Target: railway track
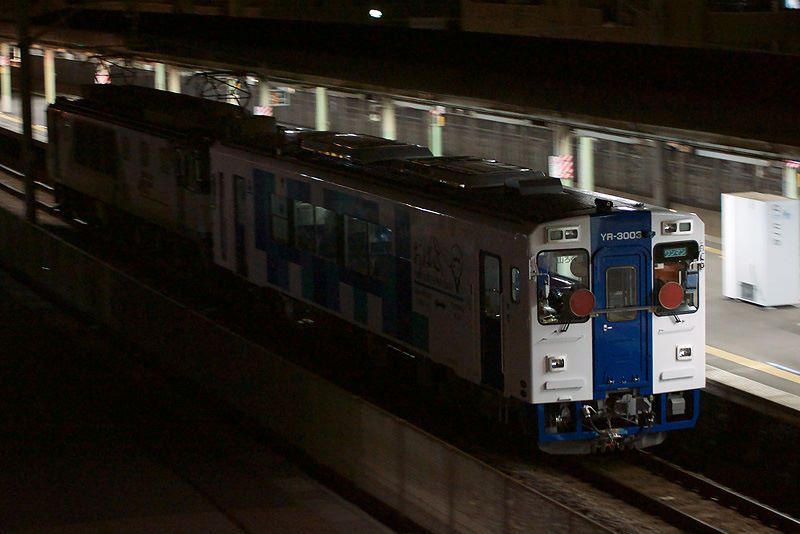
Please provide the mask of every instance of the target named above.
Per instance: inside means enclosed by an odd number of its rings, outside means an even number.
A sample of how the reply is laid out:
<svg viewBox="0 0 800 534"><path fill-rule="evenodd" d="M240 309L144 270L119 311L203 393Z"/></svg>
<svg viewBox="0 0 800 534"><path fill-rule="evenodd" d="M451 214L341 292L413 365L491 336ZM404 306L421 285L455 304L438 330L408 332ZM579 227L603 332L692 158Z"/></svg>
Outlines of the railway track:
<svg viewBox="0 0 800 534"><path fill-rule="evenodd" d="M6 165L0 164L0 190L10 194L15 197L24 199L26 195L23 179L23 174L17 170ZM52 198L54 190L51 186L41 182L35 181L37 207L52 215L59 215Z"/></svg>
<svg viewBox="0 0 800 534"><path fill-rule="evenodd" d="M637 522L629 517L639 511L659 517L665 523L683 531L698 532L800 532L800 521L757 502L707 479L643 452L615 456L599 456L553 461L550 456L546 463L563 465L570 476L587 482L599 490L588 499L579 495L574 499L586 501L586 507L617 508L604 511L598 519L608 518L618 512L630 516L611 523L613 529L619 531L638 531ZM539 490L549 491L537 477L536 469L532 469L529 461L518 462L491 452L482 459ZM18 198L24 198L24 191L20 189L21 174L3 165L0 170L11 177L0 179L0 188ZM37 199L38 206L49 213L59 216L58 210L43 199ZM52 189L45 185L37 183L37 196L49 197ZM563 494L574 493L574 483L568 481L563 484ZM215 315L225 316L224 306L215 303ZM623 511L619 507L619 501L631 506ZM608 502L602 501L600 493L612 498ZM161 270L157 278L161 278L165 274ZM437 434L435 427L427 430ZM649 523L644 517L638 520Z"/></svg>
<svg viewBox="0 0 800 534"><path fill-rule="evenodd" d="M695 473L691 472L647 452L636 451L616 457L571 458L565 463L567 471L572 475L588 482L649 513L657 516L684 531L706 533L733 532L800 532L800 521Z"/></svg>

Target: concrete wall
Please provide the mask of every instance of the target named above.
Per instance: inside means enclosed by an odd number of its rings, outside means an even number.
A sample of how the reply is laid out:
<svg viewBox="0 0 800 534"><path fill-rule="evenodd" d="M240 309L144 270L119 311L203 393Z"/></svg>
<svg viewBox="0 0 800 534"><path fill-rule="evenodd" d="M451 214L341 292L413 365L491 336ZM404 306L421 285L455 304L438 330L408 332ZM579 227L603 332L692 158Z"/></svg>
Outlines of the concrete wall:
<svg viewBox="0 0 800 534"><path fill-rule="evenodd" d="M314 459L432 532L598 532L602 527L535 492L405 422L223 328L57 238L0 209L0 264L98 321L124 334L130 341L159 358L161 364L221 398L310 455Z"/></svg>

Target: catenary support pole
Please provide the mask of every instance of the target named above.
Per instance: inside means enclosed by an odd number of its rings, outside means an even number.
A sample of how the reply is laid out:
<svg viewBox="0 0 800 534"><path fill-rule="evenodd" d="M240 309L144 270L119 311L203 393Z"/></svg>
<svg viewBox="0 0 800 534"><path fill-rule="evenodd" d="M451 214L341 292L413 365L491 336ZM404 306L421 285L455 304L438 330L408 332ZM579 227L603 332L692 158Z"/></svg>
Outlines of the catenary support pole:
<svg viewBox="0 0 800 534"><path fill-rule="evenodd" d="M791 165L785 165L783 171L783 195L789 198L796 199L798 198L798 193L797 168Z"/></svg>
<svg viewBox="0 0 800 534"><path fill-rule="evenodd" d="M28 13L28 2L24 0L17 0L18 45L20 50L20 95L22 106L23 135L21 141L20 155L21 169L24 176L26 200L26 220L32 224L36 224L35 181L32 152L33 143L32 128L31 87L31 62L29 50L30 44Z"/></svg>
<svg viewBox="0 0 800 534"><path fill-rule="evenodd" d="M573 135L569 126L565 125L556 124L552 126L553 136L553 154L558 157L567 156L571 158L573 156L572 143ZM557 175L565 185L573 185L573 176L565 175ZM559 169L560 173L565 169Z"/></svg>
<svg viewBox="0 0 800 534"><path fill-rule="evenodd" d="M181 74L179 69L175 67L170 66L166 68L167 80L167 90L174 93L181 93Z"/></svg>
<svg viewBox="0 0 800 534"><path fill-rule="evenodd" d="M579 138L579 149L578 174L578 187L585 190L594 191L594 138L584 136Z"/></svg>
<svg viewBox="0 0 800 534"><path fill-rule="evenodd" d="M667 207L669 201L667 191L667 186L665 173L664 152L664 143L660 141L653 141L650 143L652 156L651 159L652 163L651 168L652 198L655 205Z"/></svg>
<svg viewBox="0 0 800 534"><path fill-rule="evenodd" d="M443 131L445 124L445 108L442 106L434 106L430 111L429 147L429 148L434 156L443 156Z"/></svg>
<svg viewBox="0 0 800 534"><path fill-rule="evenodd" d="M381 115L382 119L382 136L388 139L395 140L397 139L396 126L396 110L393 98L385 97L382 100L382 111Z"/></svg>
<svg viewBox="0 0 800 534"><path fill-rule="evenodd" d="M44 49L44 56L43 66L44 70L44 80L45 98L47 103L50 104L54 103L56 98L56 79L55 56L55 50L51 49Z"/></svg>
<svg viewBox="0 0 800 534"><path fill-rule="evenodd" d="M12 112L12 96L11 73L10 61L11 51L11 44L4 42L0 44L0 111L7 113Z"/></svg>
<svg viewBox="0 0 800 534"><path fill-rule="evenodd" d="M316 118L315 125L316 130L324 131L330 128L328 113L328 93L326 87L316 87L316 101L315 114Z"/></svg>
<svg viewBox="0 0 800 534"><path fill-rule="evenodd" d="M159 90L166 90L166 66L162 63L155 63L155 88Z"/></svg>

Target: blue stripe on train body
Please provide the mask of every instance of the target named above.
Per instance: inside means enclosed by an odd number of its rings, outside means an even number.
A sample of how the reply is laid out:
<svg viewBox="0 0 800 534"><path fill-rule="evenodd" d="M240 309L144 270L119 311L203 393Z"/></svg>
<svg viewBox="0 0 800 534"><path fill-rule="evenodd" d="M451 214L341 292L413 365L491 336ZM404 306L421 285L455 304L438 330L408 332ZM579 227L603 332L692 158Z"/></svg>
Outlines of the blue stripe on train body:
<svg viewBox="0 0 800 534"><path fill-rule="evenodd" d="M651 304L652 270L652 253L651 213L647 211L617 211L610 213L599 213L591 217L593 281L592 289L596 299L596 310L624 306L646 306ZM609 391L620 389L637 388L643 395L652 392L652 316L647 310L609 314L601 314L593 319L594 399L604 399ZM635 296L630 293L630 288L635 288Z"/></svg>
<svg viewBox="0 0 800 534"><path fill-rule="evenodd" d="M381 333L398 339L427 352L429 345L428 318L412 311L411 240L410 210L403 206L392 205L393 231L395 258L385 286L373 278L311 254L272 240L272 210L270 194L277 194L274 174L260 169L253 170L254 233L254 247L267 253L267 282L290 292L290 263L299 265L301 275L301 295L295 295L332 311L341 312L341 299L342 284L352 290L353 316L347 318L364 326L369 325L369 313L380 313ZM322 206L337 213L380 224L380 206L378 202L323 186ZM311 184L296 179L286 179L286 198L306 202L311 202ZM381 310L369 310L369 294L380 298Z"/></svg>

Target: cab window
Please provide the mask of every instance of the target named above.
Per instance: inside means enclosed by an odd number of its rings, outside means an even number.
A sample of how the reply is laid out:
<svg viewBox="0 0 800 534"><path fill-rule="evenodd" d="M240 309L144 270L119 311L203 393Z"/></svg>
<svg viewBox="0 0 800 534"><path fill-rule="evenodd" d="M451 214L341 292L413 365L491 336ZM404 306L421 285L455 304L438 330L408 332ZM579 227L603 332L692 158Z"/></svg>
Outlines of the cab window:
<svg viewBox="0 0 800 534"><path fill-rule="evenodd" d="M540 252L537 257L537 297L538 319L541 324L558 324L587 321L589 317L577 317L570 311L569 300L572 293L579 289L589 289L589 256L587 251L582 249L567 249Z"/></svg>
<svg viewBox="0 0 800 534"><path fill-rule="evenodd" d="M668 310L660 306L656 306L655 313L660 316L690 313L697 311L699 304L699 272L697 266L697 261L699 257L699 244L695 241L681 241L683 242L664 243L656 245L653 252L654 270L654 282L653 286L654 294L653 301L659 304L659 293L662 287L669 282L675 282L680 285L683 291L682 300L676 308Z"/></svg>

